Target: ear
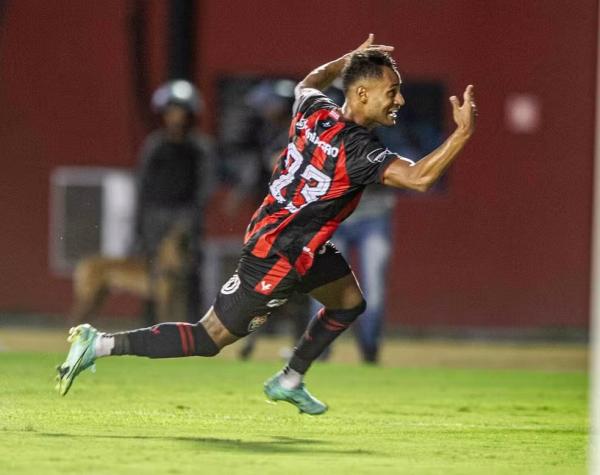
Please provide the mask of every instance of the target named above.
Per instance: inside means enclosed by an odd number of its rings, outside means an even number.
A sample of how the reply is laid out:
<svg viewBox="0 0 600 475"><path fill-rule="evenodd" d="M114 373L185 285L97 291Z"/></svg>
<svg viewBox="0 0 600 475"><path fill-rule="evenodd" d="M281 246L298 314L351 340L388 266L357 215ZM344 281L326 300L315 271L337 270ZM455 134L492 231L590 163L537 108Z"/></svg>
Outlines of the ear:
<svg viewBox="0 0 600 475"><path fill-rule="evenodd" d="M366 103L368 98L368 93L366 87L362 85L361 85L356 88L356 92L359 99L362 104Z"/></svg>

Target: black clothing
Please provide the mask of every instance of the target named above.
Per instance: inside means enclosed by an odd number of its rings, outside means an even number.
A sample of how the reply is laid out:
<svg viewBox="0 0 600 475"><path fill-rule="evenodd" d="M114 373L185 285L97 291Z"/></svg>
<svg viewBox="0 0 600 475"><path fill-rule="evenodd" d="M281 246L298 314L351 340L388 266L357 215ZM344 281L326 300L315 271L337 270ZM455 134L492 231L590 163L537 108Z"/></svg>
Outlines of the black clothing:
<svg viewBox="0 0 600 475"><path fill-rule="evenodd" d="M264 324L273 311L284 304L294 291L307 293L326 284L337 280L351 273L351 269L342 254L329 242L318 250L313 266L305 275L300 276L285 259L276 256L260 259L250 254L243 254L234 275L222 287L214 303L215 312L225 327L236 336L245 336Z"/></svg>

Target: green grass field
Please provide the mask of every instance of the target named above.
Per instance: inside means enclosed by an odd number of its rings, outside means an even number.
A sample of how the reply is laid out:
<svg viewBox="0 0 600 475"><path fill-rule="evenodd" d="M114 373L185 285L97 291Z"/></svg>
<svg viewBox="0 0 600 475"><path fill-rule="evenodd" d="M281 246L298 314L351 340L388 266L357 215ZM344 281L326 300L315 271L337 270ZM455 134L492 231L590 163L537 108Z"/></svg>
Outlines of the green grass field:
<svg viewBox="0 0 600 475"><path fill-rule="evenodd" d="M269 404L262 393L262 382L281 366L276 361L240 362L225 358L206 359L152 360L127 357L99 360L97 374L85 372L77 379L69 394L62 399L53 390L53 367L63 359L63 353L0 352L0 473L5 474L243 474L426 474L582 474L586 472L587 420L587 374L582 371L525 371L486 369L374 367L340 363L316 364L306 381L311 391L330 405L330 412L320 417L301 415L287 403Z"/></svg>

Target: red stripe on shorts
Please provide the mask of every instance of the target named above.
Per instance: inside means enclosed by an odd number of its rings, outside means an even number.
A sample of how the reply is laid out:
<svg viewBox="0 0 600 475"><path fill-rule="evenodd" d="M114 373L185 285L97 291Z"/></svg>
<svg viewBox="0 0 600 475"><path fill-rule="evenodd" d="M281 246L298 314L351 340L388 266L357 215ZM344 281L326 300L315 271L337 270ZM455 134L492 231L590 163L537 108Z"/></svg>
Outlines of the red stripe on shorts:
<svg viewBox="0 0 600 475"><path fill-rule="evenodd" d="M285 258L280 258L268 272L257 284L254 289L255 291L264 295L270 295L285 276L291 271L292 267L290 263Z"/></svg>

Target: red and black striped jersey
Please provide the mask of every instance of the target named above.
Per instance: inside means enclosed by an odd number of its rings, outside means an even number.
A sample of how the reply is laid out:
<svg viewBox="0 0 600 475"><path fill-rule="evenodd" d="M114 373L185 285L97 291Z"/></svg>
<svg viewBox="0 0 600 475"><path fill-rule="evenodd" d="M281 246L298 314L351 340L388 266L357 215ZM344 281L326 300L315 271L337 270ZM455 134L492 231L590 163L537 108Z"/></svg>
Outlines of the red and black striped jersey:
<svg viewBox="0 0 600 475"><path fill-rule="evenodd" d="M315 254L332 235L342 221L352 213L358 204L363 190L369 184L379 183L384 170L398 156L387 149L367 129L352 122L343 120L338 106L319 91L308 88L294 104L294 115L290 128L288 145L277 160L269 186L269 192L253 216L245 234L244 250L262 258L277 255L282 256L302 276L312 265Z"/></svg>

